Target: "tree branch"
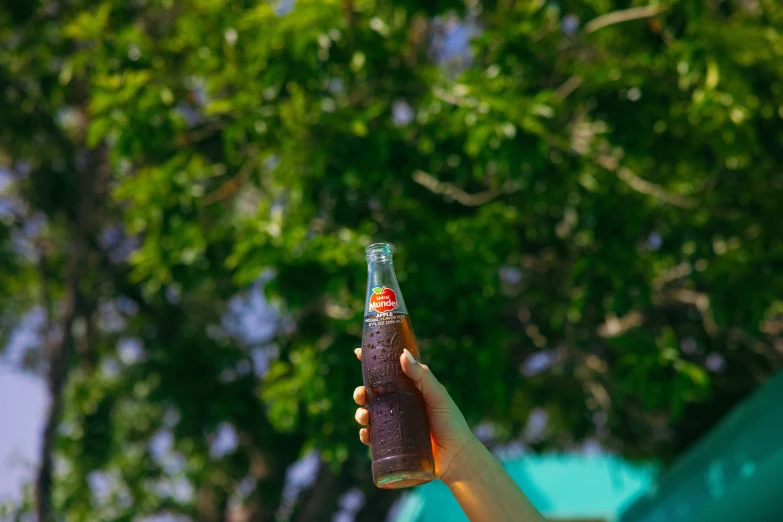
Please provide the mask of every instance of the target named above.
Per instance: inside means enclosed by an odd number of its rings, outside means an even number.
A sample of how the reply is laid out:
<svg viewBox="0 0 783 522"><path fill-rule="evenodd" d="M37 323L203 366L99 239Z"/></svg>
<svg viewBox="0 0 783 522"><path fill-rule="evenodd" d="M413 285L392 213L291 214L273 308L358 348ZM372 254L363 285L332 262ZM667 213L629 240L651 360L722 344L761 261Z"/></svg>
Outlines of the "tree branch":
<svg viewBox="0 0 783 522"><path fill-rule="evenodd" d="M46 262L46 250L39 240L38 245L38 276L41 282L40 289L40 296L41 304L44 314L44 323L42 339L43 348L45 353L49 349L51 341L51 335L53 331L52 314L53 309L51 296L46 282L49 277L49 271Z"/></svg>
<svg viewBox="0 0 783 522"><path fill-rule="evenodd" d="M454 92L457 88L450 91L435 85L432 89L432 93L434 97L452 105L468 108L474 108L478 106L478 101L472 97L466 97L458 92Z"/></svg>
<svg viewBox="0 0 783 522"><path fill-rule="evenodd" d="M504 183L500 190L492 189L472 194L466 192L462 189L450 182L442 182L438 180L432 175L420 170L416 170L413 174L413 180L417 183L423 186L432 192L454 200L463 205L468 206L479 206L488 202L503 194L511 193L515 191L519 188L519 184L510 180Z"/></svg>
<svg viewBox="0 0 783 522"><path fill-rule="evenodd" d="M653 282L653 288L659 289L669 282L686 277L693 271L689 262L683 262L667 270L657 277Z"/></svg>
<svg viewBox="0 0 783 522"><path fill-rule="evenodd" d="M598 327L598 333L601 337L608 338L616 337L622 335L629 330L642 325L645 319L639 312L633 311L620 318L613 314L606 315L605 322Z"/></svg>
<svg viewBox="0 0 783 522"><path fill-rule="evenodd" d="M248 157L234 177L227 181L216 190L205 197L202 202L203 205L208 205L222 200L229 197L235 193L247 182L257 165L257 151L251 150L246 153Z"/></svg>
<svg viewBox="0 0 783 522"><path fill-rule="evenodd" d="M618 170L617 174L620 179L627 183L630 187L638 192L652 196L671 205L683 208L692 208L697 204L694 200L685 196L671 193L659 186L645 180L633 173L630 169L623 167Z"/></svg>
<svg viewBox="0 0 783 522"><path fill-rule="evenodd" d="M61 324L61 337L58 343L50 343L46 350L49 362L48 376L49 402L40 451L40 463L36 481L35 499L37 520L46 521L51 519L51 512L53 477L53 455L55 447L57 429L63 406L63 393L68 375L69 364L75 347L77 333L74 327L79 318L85 319L93 313L94 304L88 297L90 289L85 287L85 276L90 269L90 249L91 240L100 224L105 191L108 181L108 160L105 145L94 149L82 151L87 155L86 165L74 172L78 197L74 210L74 219L68 222L70 243L67 255L66 287ZM92 350L88 344L84 348ZM48 283L43 279L42 286Z"/></svg>
<svg viewBox="0 0 783 522"><path fill-rule="evenodd" d="M718 327L712 314L709 296L705 293L683 288L677 288L664 293L661 297L670 299L676 302L695 306L702 318L705 331L710 335L715 335L718 331Z"/></svg>
<svg viewBox="0 0 783 522"><path fill-rule="evenodd" d="M339 473L334 473L326 463L321 462L315 480L312 485L300 494L290 520L294 522L305 522L317 519L322 516L335 513L337 500L342 492L343 484L346 478L345 470L348 466L343 465Z"/></svg>
<svg viewBox="0 0 783 522"><path fill-rule="evenodd" d="M65 309L62 321L62 336L58 344L51 343L46 349L49 362L48 381L49 397L50 401L43 434L40 455L40 464L36 481L36 505L37 519L43 521L49 520L51 511L51 496L53 467L52 460L57 426L63 405L62 393L67 375L67 364L74 347L74 322L81 307L81 293L79 289L84 263L84 244L77 240L74 244L68 268L67 293L64 303ZM42 281L42 285L46 285L46 281Z"/></svg>
<svg viewBox="0 0 783 522"><path fill-rule="evenodd" d="M647 6L637 7L616 11L603 15L597 17L584 25L584 34L590 34L608 26L639 19L651 18L665 11L667 7L647 5Z"/></svg>
<svg viewBox="0 0 783 522"><path fill-rule="evenodd" d="M585 24L583 34L591 34L605 27L634 20L654 17L664 12L667 8L660 6L643 6L616 11L603 15L597 17ZM582 84L583 78L577 75L573 75L567 79L554 91L554 98L561 102Z"/></svg>
<svg viewBox="0 0 783 522"><path fill-rule="evenodd" d="M620 167L617 159L607 154L598 154L595 158L595 162L599 165L613 172L631 188L637 192L654 197L666 203L682 208L692 208L696 206L696 201L691 198L677 194L672 193L660 186L647 181L637 175L632 171L626 167Z"/></svg>
<svg viewBox="0 0 783 522"><path fill-rule="evenodd" d="M583 82L582 76L574 75L570 77L557 88L554 93L555 100L562 101L580 86Z"/></svg>

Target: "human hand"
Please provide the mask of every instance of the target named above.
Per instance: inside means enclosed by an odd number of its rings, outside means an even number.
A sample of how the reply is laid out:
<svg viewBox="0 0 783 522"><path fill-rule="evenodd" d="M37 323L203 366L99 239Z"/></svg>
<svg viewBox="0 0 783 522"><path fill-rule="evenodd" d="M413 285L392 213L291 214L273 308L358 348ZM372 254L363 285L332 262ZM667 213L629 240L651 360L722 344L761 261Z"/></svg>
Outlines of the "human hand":
<svg viewBox="0 0 783 522"><path fill-rule="evenodd" d="M430 424L432 445L436 476L441 480L448 483L454 473L450 471L451 465L468 446L478 443L468 426L462 414L444 387L435 377L427 366L416 360L406 348L399 359L404 373L411 379L422 394L426 404ZM355 414L356 421L363 426L368 426L370 422L369 411L362 406L366 403L366 392L364 386L357 386L353 395L355 402L360 405ZM359 432L360 439L365 445L370 445L370 432L368 428L361 428ZM361 348L356 348L355 355L361 360Z"/></svg>

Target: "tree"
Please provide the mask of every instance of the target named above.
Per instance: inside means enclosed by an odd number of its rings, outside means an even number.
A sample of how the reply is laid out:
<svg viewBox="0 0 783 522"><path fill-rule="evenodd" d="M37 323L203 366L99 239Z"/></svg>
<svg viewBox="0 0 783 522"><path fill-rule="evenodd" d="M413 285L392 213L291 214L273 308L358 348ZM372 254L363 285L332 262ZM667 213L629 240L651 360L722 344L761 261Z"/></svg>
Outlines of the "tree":
<svg viewBox="0 0 783 522"><path fill-rule="evenodd" d="M34 306L44 312L41 364L31 351L30 366L46 373L52 398L34 501L40 519L58 513L70 520L127 520L166 511L202 520L224 520L231 505L242 504L251 520L304 520L335 511L339 495L355 485L367 496L359 520L378 520L396 497L372 488L365 449L357 443L349 394L361 375L350 351L359 341L364 295L363 246L378 239L393 242L401 284L426 358L473 423L492 426L497 441L520 440L536 449L565 449L592 439L629 457L672 459L726 411L781 365L781 234L777 226L782 121L777 101L783 87L782 9L773 2L672 2L652 6L622 2L344 2L301 0L294 5L226 0L99 2L80 0L65 4L5 2L0 18L0 88L0 162L9 177L0 236L2 329L6 335ZM313 449L323 461L314 484L296 500L284 495L286 469ZM261 332L233 322L241 311L271 325ZM271 306L263 316L255 311L262 291ZM535 430L530 413L547 422Z"/></svg>

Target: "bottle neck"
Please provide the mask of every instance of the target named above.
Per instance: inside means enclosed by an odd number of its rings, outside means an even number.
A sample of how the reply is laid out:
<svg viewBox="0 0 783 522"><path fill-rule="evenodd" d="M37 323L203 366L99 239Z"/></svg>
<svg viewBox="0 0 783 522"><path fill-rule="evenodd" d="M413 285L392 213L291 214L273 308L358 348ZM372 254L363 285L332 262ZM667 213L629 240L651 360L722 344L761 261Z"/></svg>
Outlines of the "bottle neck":
<svg viewBox="0 0 783 522"><path fill-rule="evenodd" d="M368 260L368 286L374 287L379 286L397 287L398 285L396 276L391 258L382 261L372 260Z"/></svg>
<svg viewBox="0 0 783 522"><path fill-rule="evenodd" d="M407 312L394 269L391 254L380 257L376 256L368 256L368 278L365 315L374 315L380 313L407 313Z"/></svg>

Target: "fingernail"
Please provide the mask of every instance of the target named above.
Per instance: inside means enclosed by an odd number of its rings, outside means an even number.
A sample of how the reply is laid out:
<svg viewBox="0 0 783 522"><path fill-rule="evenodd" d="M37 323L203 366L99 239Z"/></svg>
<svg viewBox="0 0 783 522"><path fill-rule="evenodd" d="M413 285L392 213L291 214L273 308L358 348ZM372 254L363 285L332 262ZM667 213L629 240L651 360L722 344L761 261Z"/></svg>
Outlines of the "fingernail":
<svg viewBox="0 0 783 522"><path fill-rule="evenodd" d="M360 353L361 349L362 348L355 348L354 351L354 353L358 355Z"/></svg>
<svg viewBox="0 0 783 522"><path fill-rule="evenodd" d="M406 357L411 364L415 364L417 362L410 352L406 349L403 350L403 351Z"/></svg>

